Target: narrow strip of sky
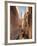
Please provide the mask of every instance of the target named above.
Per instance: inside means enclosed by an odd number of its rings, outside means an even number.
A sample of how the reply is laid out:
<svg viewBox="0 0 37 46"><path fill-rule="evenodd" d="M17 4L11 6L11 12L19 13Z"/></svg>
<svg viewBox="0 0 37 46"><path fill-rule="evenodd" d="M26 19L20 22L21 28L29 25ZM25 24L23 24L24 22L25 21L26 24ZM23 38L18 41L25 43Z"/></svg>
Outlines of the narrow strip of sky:
<svg viewBox="0 0 37 46"><path fill-rule="evenodd" d="M20 16L26 11L26 7L24 6L18 6Z"/></svg>

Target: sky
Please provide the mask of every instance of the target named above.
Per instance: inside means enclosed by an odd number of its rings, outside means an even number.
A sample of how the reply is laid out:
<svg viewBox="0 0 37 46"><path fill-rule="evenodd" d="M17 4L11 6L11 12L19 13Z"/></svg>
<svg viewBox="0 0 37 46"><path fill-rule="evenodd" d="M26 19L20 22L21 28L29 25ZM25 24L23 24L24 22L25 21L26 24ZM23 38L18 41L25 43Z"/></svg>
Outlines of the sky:
<svg viewBox="0 0 37 46"><path fill-rule="evenodd" d="M26 7L24 6L18 6L19 12L21 17L21 13L22 15L24 11L25 13Z"/></svg>

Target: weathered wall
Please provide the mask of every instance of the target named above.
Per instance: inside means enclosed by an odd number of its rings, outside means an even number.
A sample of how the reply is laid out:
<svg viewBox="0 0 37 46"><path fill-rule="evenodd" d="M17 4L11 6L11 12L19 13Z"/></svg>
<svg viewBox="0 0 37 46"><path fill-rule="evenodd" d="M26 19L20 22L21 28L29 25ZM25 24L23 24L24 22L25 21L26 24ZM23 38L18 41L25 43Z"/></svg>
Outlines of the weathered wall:
<svg viewBox="0 0 37 46"><path fill-rule="evenodd" d="M26 33L28 33L30 39L31 37L32 39L32 7L28 7L28 12L25 13L24 18L24 28Z"/></svg>
<svg viewBox="0 0 37 46"><path fill-rule="evenodd" d="M16 30L18 26L18 13L16 7L17 6L10 6L10 27L11 39L14 39Z"/></svg>

